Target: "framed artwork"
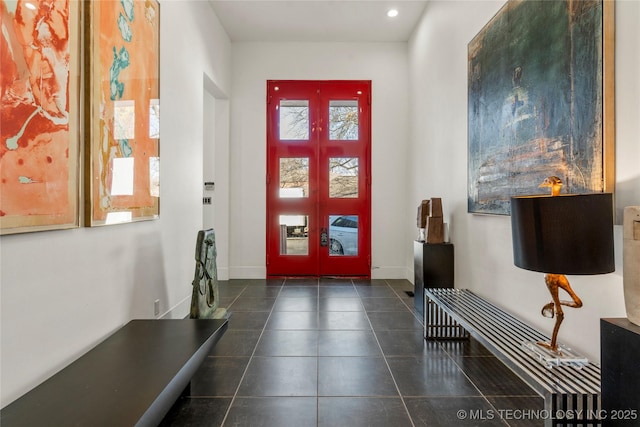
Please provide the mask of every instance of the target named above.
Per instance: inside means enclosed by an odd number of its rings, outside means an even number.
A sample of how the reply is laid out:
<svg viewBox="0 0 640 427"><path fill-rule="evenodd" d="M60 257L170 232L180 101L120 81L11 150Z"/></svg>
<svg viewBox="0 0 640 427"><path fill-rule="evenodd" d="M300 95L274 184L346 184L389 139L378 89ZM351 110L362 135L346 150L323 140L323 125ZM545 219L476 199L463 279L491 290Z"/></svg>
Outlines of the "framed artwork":
<svg viewBox="0 0 640 427"><path fill-rule="evenodd" d="M87 134L85 154L86 171L85 184L85 226L95 226L159 218L159 3L154 0L88 1L86 20L86 85L87 89L85 123Z"/></svg>
<svg viewBox="0 0 640 427"><path fill-rule="evenodd" d="M19 1L0 0L1 29L0 50L0 234L7 234L79 227L80 105L80 2L64 0L42 1Z"/></svg>
<svg viewBox="0 0 640 427"><path fill-rule="evenodd" d="M510 211L509 200L511 196L542 193L538 187L546 177L555 175L564 182L562 193L613 192L614 177L613 6L612 0L556 1L509 0L468 45L468 211L472 213L501 214L508 215Z"/></svg>

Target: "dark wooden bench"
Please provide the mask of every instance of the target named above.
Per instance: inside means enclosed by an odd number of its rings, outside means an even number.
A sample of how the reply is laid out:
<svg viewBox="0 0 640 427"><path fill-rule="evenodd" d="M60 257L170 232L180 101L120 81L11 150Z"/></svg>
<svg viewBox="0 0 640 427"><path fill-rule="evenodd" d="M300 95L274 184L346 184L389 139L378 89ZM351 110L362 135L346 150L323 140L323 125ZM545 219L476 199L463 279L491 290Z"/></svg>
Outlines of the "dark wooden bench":
<svg viewBox="0 0 640 427"><path fill-rule="evenodd" d="M545 406L543 414L546 426L563 425L600 425L601 407L601 376L599 364L586 362L569 365L556 365L534 355L524 344L528 342L549 341L547 336L468 290L440 288L426 288L425 293L425 339L466 339L471 335L481 343L539 394L544 398Z"/></svg>
<svg viewBox="0 0 640 427"><path fill-rule="evenodd" d="M181 394L187 388L194 373L229 326L226 320L177 319L173 320L132 320L84 355L0 411L0 423L3 427L18 426L157 426Z"/></svg>

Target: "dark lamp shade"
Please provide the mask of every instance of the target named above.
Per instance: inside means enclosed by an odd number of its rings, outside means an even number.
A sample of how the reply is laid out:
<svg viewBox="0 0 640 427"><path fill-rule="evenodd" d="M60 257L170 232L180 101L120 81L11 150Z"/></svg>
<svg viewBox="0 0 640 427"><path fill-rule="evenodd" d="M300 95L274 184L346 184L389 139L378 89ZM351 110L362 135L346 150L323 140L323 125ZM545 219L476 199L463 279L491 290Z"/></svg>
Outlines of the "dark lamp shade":
<svg viewBox="0 0 640 427"><path fill-rule="evenodd" d="M613 232L613 208L612 195L608 193L549 196L528 196L511 198L511 216L514 264L523 269L553 274L584 275L609 273L615 271Z"/></svg>

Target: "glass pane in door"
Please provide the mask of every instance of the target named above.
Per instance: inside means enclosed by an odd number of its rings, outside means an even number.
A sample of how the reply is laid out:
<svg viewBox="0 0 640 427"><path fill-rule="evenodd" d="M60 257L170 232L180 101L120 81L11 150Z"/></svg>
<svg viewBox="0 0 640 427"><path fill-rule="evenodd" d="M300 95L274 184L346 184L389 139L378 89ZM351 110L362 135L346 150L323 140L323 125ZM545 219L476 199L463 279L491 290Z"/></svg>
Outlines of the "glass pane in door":
<svg viewBox="0 0 640 427"><path fill-rule="evenodd" d="M279 165L279 198L306 198L309 194L309 158L281 158Z"/></svg>
<svg viewBox="0 0 640 427"><path fill-rule="evenodd" d="M358 198L358 183L359 173L358 158L329 158L329 197L334 198Z"/></svg>
<svg viewBox="0 0 640 427"><path fill-rule="evenodd" d="M358 140L359 136L358 115L358 100L331 100L329 103L329 136L330 140Z"/></svg>
<svg viewBox="0 0 640 427"><path fill-rule="evenodd" d="M358 255L358 215L329 215L329 252L330 256L339 256Z"/></svg>
<svg viewBox="0 0 640 427"><path fill-rule="evenodd" d="M279 138L282 140L309 140L309 100L281 100L279 106Z"/></svg>
<svg viewBox="0 0 640 427"><path fill-rule="evenodd" d="M308 216L304 215L279 215L280 233L280 255L308 255L309 251L308 238Z"/></svg>

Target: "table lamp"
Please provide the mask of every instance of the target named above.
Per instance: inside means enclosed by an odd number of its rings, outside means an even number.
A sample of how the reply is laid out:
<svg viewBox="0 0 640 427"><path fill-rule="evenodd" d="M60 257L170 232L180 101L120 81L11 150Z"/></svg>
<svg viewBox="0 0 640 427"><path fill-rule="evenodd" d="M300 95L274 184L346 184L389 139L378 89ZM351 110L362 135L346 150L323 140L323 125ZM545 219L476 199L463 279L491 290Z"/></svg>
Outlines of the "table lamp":
<svg viewBox="0 0 640 427"><path fill-rule="evenodd" d="M565 275L589 275L609 273L615 271L613 232L613 210L612 195L608 193L576 194L559 195L559 188L555 187L551 195L511 197L511 216L514 264L518 267L529 270L546 273L545 282L553 300L542 308L542 314L546 317L555 317L556 321L550 343L536 343L554 353L562 353L558 350L557 337L564 316L562 306L566 306L578 308L582 306L582 301L571 288ZM552 187L551 183L558 185L555 177L549 177L542 186ZM564 290L572 300L559 299L559 289Z"/></svg>

